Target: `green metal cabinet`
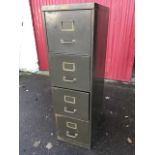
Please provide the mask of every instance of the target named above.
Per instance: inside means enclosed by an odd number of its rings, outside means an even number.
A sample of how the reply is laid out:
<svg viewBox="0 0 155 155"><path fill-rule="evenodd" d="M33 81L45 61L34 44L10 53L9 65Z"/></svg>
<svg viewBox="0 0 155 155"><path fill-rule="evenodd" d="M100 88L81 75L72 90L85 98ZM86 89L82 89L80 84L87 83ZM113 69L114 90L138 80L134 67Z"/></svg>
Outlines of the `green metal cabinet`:
<svg viewBox="0 0 155 155"><path fill-rule="evenodd" d="M103 86L100 86L100 78L96 76L96 66L105 64L106 43L107 39L108 19L108 8L92 3L83 3L81 4L69 4L59 5L43 6L42 10L44 22L45 32L48 54L49 67L51 83L52 95L52 99L54 111L56 134L57 138L60 140L83 147L87 148L91 148L92 140L92 134L95 129L95 123L98 119L102 110L103 98ZM96 57L102 57L98 63ZM98 44L98 39L101 39L102 44ZM102 24L103 29L98 29ZM98 71L103 73L103 71Z"/></svg>

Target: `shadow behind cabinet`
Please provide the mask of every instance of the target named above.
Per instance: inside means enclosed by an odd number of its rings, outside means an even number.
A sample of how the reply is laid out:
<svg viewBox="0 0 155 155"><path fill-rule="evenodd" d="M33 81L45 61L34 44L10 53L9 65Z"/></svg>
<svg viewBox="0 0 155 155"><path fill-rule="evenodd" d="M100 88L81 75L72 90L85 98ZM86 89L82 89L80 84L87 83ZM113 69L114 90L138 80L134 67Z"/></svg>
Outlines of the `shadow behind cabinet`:
<svg viewBox="0 0 155 155"><path fill-rule="evenodd" d="M103 77L104 73L105 63L105 58L107 38L108 20L108 8L92 3L84 3L80 4L71 4L59 5L43 6L42 8L44 23L48 53L48 58L51 83L52 95L52 102L54 106L54 111L56 130L56 135L58 139L63 141L87 148L90 148L92 143L92 134L95 129L98 118L102 110L103 98L103 86L100 85L100 77Z"/></svg>

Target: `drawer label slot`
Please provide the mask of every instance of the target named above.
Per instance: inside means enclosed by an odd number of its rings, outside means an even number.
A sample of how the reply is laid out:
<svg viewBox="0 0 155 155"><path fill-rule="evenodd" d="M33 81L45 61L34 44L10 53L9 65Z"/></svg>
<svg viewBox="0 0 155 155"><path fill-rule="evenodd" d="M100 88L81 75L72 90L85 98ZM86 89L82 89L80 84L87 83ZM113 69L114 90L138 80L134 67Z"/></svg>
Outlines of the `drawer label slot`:
<svg viewBox="0 0 155 155"><path fill-rule="evenodd" d="M65 62L63 60L62 64L62 68L64 72L65 71L75 72L75 63Z"/></svg>
<svg viewBox="0 0 155 155"><path fill-rule="evenodd" d="M76 102L76 101L75 97L71 96L64 95L64 102L66 103L75 104Z"/></svg>
<svg viewBox="0 0 155 155"><path fill-rule="evenodd" d="M74 21L61 21L61 31L75 31Z"/></svg>
<svg viewBox="0 0 155 155"><path fill-rule="evenodd" d="M77 123L70 122L66 122L66 127L73 129L77 129Z"/></svg>

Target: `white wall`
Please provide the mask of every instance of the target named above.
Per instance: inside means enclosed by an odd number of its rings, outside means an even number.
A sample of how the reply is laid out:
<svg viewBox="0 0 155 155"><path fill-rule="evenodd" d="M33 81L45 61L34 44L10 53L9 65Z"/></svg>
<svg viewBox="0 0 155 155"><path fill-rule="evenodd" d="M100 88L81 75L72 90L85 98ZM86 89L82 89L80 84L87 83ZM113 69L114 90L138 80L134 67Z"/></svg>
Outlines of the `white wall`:
<svg viewBox="0 0 155 155"><path fill-rule="evenodd" d="M22 3L22 13L23 13L21 17L21 21L20 22L22 23L23 20L23 26L21 25L21 30L20 28L21 34L21 41L20 45L19 60L19 68L21 71L25 71L34 72L38 71L38 61L36 48L35 44L35 40L34 35L32 21L30 8L29 4L29 0L23 0Z"/></svg>

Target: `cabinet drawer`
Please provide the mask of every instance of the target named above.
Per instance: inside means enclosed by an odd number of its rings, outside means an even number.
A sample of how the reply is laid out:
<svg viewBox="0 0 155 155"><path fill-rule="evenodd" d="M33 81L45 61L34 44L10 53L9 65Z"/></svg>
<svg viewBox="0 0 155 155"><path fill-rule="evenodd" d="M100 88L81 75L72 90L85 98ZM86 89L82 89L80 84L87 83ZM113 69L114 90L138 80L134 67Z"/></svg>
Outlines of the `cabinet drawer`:
<svg viewBox="0 0 155 155"><path fill-rule="evenodd" d="M72 117L82 119L87 121L89 118L89 93L79 92L81 91L76 91L65 89L58 88L54 87L52 87L52 97L53 101L54 109L56 113L61 114Z"/></svg>
<svg viewBox="0 0 155 155"><path fill-rule="evenodd" d="M65 117L61 115L56 115L56 122L57 134L57 138L60 140L66 141L71 143L74 144L78 144L82 146L90 146L90 128L91 130L90 123L88 122L83 121L75 119L74 119L67 117Z"/></svg>
<svg viewBox="0 0 155 155"><path fill-rule="evenodd" d="M52 74L51 78L52 86L54 86L68 88L77 90L88 91L90 90L90 79L91 75L90 70L90 57L86 56L69 55L65 54L66 55L59 54L55 54L49 53L49 61L50 67L49 65L51 76Z"/></svg>
<svg viewBox="0 0 155 155"><path fill-rule="evenodd" d="M48 50L49 52L58 53L74 53L79 54L86 55L90 54L90 49L91 43L90 41L92 37L91 18L92 20L91 14L91 10L77 10L75 11L66 11L46 12L45 14L46 26L47 36Z"/></svg>

